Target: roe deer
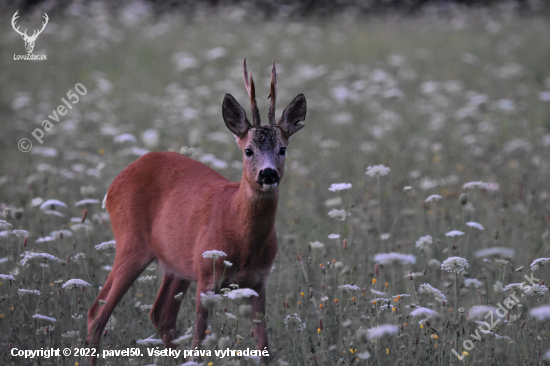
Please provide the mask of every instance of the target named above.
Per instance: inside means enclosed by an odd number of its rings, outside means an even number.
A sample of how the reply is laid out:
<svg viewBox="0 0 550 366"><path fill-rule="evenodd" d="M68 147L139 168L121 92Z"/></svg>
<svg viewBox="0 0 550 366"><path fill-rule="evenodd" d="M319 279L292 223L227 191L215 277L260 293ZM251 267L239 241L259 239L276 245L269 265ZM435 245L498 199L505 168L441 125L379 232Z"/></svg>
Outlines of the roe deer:
<svg viewBox="0 0 550 366"><path fill-rule="evenodd" d="M255 97L255 88L252 74L247 78L246 58L243 62L245 84L252 108L253 124L248 121L245 111L229 93L223 99L222 113L226 126L235 136L244 157L241 182L230 182L217 172L202 163L173 152L148 153L131 164L116 177L108 191L106 202L116 242L116 255L111 273L88 313L88 345L98 348L101 335L112 312L125 293L145 268L156 259L164 271L162 284L150 313L150 317L167 347L177 347L172 342L176 336L175 325L181 301L173 297L181 292L185 293L192 281L197 281L196 318L193 347L199 345L204 338L207 327L208 309L202 305L200 294L236 283L242 288L251 288L260 295L251 299L253 320L257 313L265 314L266 281L277 251L277 242L274 225L278 199L278 185L283 176L285 161L285 151L291 136L303 127L306 114L306 101L303 94L297 95L284 111L279 122L275 123L276 81L275 63L272 64L269 116L269 125L260 126L260 116ZM257 349L263 350L268 344L263 317L253 332L257 339ZM221 250L228 256L212 263L212 259L203 258L202 253L212 250ZM234 264L227 268L223 277L224 259ZM91 363L95 365L96 357L91 357Z"/></svg>

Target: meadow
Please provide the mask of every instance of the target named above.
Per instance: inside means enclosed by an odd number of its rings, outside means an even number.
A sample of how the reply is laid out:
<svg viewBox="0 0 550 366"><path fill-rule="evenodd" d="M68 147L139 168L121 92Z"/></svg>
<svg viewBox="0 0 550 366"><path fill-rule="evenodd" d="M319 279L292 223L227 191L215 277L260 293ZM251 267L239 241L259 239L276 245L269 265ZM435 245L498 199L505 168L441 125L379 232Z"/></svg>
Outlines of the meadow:
<svg viewBox="0 0 550 366"><path fill-rule="evenodd" d="M506 6L487 8L427 8L417 14L359 18L352 10L327 17L261 19L245 7L199 8L192 14L160 13L138 1L114 10L104 2L74 3L61 13L49 12L49 23L37 40L34 53L48 55L45 61L14 61L12 54L25 54L23 40L8 26L14 11L0 15L5 30L0 38L0 315L0 365L86 365L84 356L30 359L11 356L11 349L84 348L87 312L110 271L116 251L108 215L101 203L113 178L130 163L149 151L175 151L194 157L235 182L241 178L242 154L220 116L224 94L231 93L250 115L242 75L242 58L254 73L262 121L266 122L271 61L275 61L278 73L278 116L297 93L304 93L308 103L306 126L289 144L276 221L279 249L268 282L266 314L272 363L278 365L538 365L550 360L550 306L547 286L550 274L550 59L548 18L537 14L521 14ZM160 267L151 264L119 303L102 338L102 349L140 348L144 357L118 356L98 360L100 365L179 365L192 361L146 354L147 347L163 348L148 315L163 277ZM209 332L202 349L254 349L245 300L214 299ZM177 324L181 350L190 349L195 318L195 284L184 297ZM210 357L195 359L201 365L255 365L255 357ZM49 117L71 90L80 99L56 122ZM47 9L22 14L21 24L31 29ZM28 138L33 146L29 152L19 151L18 140ZM43 129L42 144L30 133Z"/></svg>

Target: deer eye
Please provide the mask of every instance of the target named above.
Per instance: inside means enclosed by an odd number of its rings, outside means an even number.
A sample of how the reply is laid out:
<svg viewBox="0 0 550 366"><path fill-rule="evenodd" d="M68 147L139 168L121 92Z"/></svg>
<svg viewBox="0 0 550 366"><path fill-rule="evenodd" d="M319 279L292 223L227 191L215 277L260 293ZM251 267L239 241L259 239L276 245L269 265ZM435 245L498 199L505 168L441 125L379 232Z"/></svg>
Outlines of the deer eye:
<svg viewBox="0 0 550 366"><path fill-rule="evenodd" d="M250 149L245 149L245 154L248 158L249 157L253 155L253 151Z"/></svg>
<svg viewBox="0 0 550 366"><path fill-rule="evenodd" d="M279 154L283 156L285 155L286 151L286 147L281 147L283 148L280 148Z"/></svg>

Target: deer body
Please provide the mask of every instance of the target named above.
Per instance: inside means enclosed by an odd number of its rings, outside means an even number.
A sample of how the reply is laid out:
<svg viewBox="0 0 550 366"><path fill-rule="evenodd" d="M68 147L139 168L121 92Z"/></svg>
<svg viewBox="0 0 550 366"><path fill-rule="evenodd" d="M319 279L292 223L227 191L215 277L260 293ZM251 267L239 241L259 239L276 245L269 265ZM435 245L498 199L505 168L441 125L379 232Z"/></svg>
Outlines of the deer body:
<svg viewBox="0 0 550 366"><path fill-rule="evenodd" d="M156 260L164 271L162 284L150 313L150 317L167 347L177 347L171 342L176 336L175 324L181 301L173 297L181 292L186 292L191 282L197 281L197 297L194 345L199 345L204 338L207 325L208 310L201 304L201 294L236 283L239 287L255 289L259 296L251 298L253 319L257 313L265 314L265 293L266 281L277 251L277 243L274 225L278 199L278 184L284 173L285 150L291 135L303 127L306 109L305 98L300 93L285 110L278 124L274 122L276 87L275 66L272 72L270 125L260 126L252 74L247 81L245 62L244 67L245 83L249 92L254 118L254 125L249 124L244 111L231 95L225 95L222 111L226 125L235 135L239 146L243 152L243 174L240 182L232 183L206 165L176 153L149 153L132 163L115 178L108 191L106 203L117 245L116 256L111 273L88 314L88 343L97 348L104 328L113 310L130 286L150 263ZM258 350L268 346L264 319L253 330ZM202 253L211 250L221 250L228 255L215 261L214 272L212 259L203 258ZM224 259L232 263L224 272ZM97 358L91 358L91 363L95 364ZM101 306L99 299L107 303Z"/></svg>

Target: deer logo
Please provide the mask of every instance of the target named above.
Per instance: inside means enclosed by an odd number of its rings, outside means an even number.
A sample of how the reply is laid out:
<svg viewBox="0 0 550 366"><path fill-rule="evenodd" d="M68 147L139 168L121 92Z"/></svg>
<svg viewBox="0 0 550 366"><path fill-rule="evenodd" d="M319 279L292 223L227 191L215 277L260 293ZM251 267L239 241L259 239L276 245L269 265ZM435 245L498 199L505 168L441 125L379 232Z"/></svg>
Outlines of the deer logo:
<svg viewBox="0 0 550 366"><path fill-rule="evenodd" d="M33 51L37 37L42 33L47 24L49 19L47 14L45 13L43 17L45 21L43 23L42 29L38 31L39 30L34 30L32 35L30 36L27 35L27 29L23 32L19 31L19 26L16 27L16 20L19 16L17 10L12 19L11 23L13 28L16 32L20 34L25 43L25 47L28 54L31 54Z"/></svg>

